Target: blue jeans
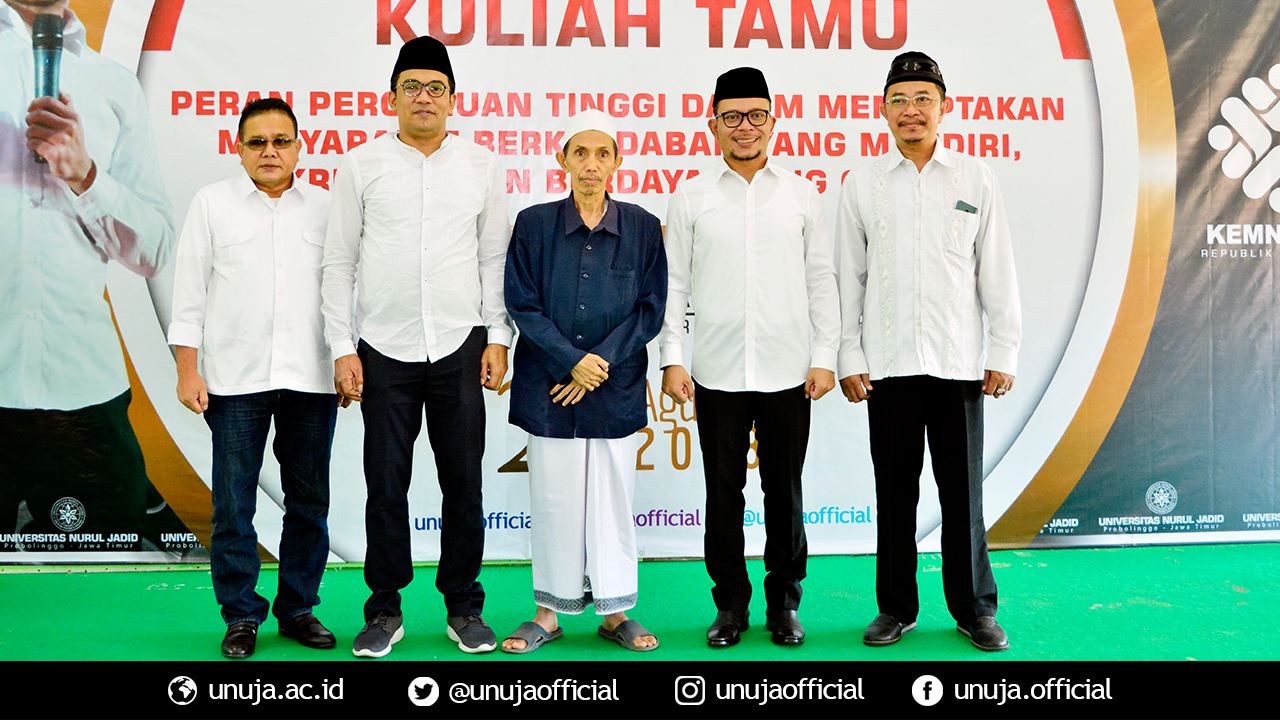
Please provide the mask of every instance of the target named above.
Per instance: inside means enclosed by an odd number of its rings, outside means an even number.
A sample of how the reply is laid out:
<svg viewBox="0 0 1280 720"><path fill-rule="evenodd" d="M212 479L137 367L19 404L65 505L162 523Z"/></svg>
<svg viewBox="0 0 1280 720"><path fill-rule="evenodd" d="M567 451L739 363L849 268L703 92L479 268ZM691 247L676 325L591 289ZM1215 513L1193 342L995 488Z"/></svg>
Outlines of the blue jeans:
<svg viewBox="0 0 1280 720"><path fill-rule="evenodd" d="M278 588L272 614L281 621L305 614L319 603L318 588L328 555L329 461L337 414L337 395L275 390L266 392L227 396L211 395L204 417L213 435L213 526L211 542L211 569L215 595L227 625L245 621L264 623L269 602L255 591L261 565L253 520L256 509L256 495L269 427L274 417L276 430L273 452L280 464L285 510L279 555Z"/></svg>

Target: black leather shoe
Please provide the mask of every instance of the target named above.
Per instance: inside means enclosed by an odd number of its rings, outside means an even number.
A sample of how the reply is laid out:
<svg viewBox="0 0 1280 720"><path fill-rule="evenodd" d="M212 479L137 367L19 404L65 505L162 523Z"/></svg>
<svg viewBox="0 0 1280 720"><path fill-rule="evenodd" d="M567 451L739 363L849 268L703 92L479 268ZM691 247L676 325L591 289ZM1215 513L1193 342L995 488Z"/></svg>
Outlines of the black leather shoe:
<svg viewBox="0 0 1280 720"><path fill-rule="evenodd" d="M893 644L899 641L904 633L916 628L916 622L902 623L895 617L886 613L880 613L865 630L863 640L864 644L870 646L885 646Z"/></svg>
<svg viewBox="0 0 1280 720"><path fill-rule="evenodd" d="M322 625L320 621L311 612L286 620L279 620L279 634L287 638L295 639L301 644L307 647L321 649L329 649L336 646L336 637Z"/></svg>
<svg viewBox="0 0 1280 720"><path fill-rule="evenodd" d="M741 632L749 629L749 611L720 610L707 632L707 644L712 647L729 647L739 643Z"/></svg>
<svg viewBox="0 0 1280 720"><path fill-rule="evenodd" d="M254 622L240 622L229 626L220 647L224 657L234 659L242 659L253 655L255 650L258 624Z"/></svg>
<svg viewBox="0 0 1280 720"><path fill-rule="evenodd" d="M980 616L967 625L957 624L957 630L970 638L972 644L979 649L986 651L1001 651L1009 648L1009 642L1006 634L993 616Z"/></svg>
<svg viewBox="0 0 1280 720"><path fill-rule="evenodd" d="M797 646L803 643L805 639L805 632L799 620L796 610L776 610L768 609L766 615L766 629L770 631L772 642L778 645Z"/></svg>

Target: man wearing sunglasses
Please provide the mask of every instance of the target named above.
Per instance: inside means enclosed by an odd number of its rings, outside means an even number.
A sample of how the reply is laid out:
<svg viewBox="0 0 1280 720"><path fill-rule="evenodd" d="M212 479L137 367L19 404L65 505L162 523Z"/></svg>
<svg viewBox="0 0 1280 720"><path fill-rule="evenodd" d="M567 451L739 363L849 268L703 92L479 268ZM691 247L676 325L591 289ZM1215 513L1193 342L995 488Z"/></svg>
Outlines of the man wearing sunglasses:
<svg viewBox="0 0 1280 720"><path fill-rule="evenodd" d="M810 403L835 387L834 372L840 332L839 305L830 243L816 185L768 161L768 143L775 125L765 77L756 68L737 68L719 76L713 99L715 116L707 124L719 143L726 166L687 181L676 190L669 205L666 242L669 272L668 300L660 347L664 392L680 404L696 398L697 418L707 491L705 558L718 615L706 634L710 647L733 646L748 627L752 589L744 560L743 495L754 430L766 521L765 567L766 627L776 645L800 645L806 637L797 615L807 563L807 544L803 522L801 475L809 435ZM690 375L684 352L686 304L691 303L696 316Z"/></svg>
<svg viewBox="0 0 1280 720"><path fill-rule="evenodd" d="M495 650L497 637L481 617L485 595L478 578L484 547L481 464L485 433L484 388L497 391L502 385L513 329L503 301L503 274L510 233L504 181L492 152L445 132L456 99L454 75L445 45L425 35L407 42L401 49L391 77L391 102L399 128L349 152L337 169L325 253L323 294L326 331L340 396L360 403L364 425L364 468L367 487L365 579L372 593L364 607L366 624L355 640L353 654L363 657L385 656L403 635L400 591L413 579L408 502L414 447L424 416L442 493L440 551L436 582L447 609L447 635L466 653ZM353 287L359 285L358 345L351 323Z"/></svg>
<svg viewBox="0 0 1280 720"><path fill-rule="evenodd" d="M935 62L923 53L909 52L896 57L887 76L882 110L895 141L887 153L855 167L844 181L835 231L844 327L839 362L842 391L850 402L866 401L877 498L877 597L879 614L864 632L865 645L892 645L915 626L918 611L916 517L926 435L941 507L943 580L947 604L960 632L981 650L998 651L1008 647L1008 637L996 621L997 591L988 555L982 504L983 458L983 394L999 399L1012 389L1021 334L1021 317L1011 238L996 177L988 164L938 145L938 127L949 109L943 79Z"/></svg>
<svg viewBox="0 0 1280 720"><path fill-rule="evenodd" d="M178 399L203 418L213 432L211 571L215 596L228 628L221 649L227 658L243 658L254 654L257 632L270 610L278 621L280 634L313 648L334 648L335 638L312 613L328 554L329 462L337 411L319 302L324 235L329 209L328 192L294 180L300 147L296 119L289 105L279 98L265 98L247 103L240 116L237 149L244 172L197 191L188 213L177 251L169 342L174 345L178 367ZM275 424L274 454L279 462L285 512L280 544L278 589L273 605L255 591L260 568L254 519L259 477L269 430ZM204 348L202 375L196 354Z"/></svg>

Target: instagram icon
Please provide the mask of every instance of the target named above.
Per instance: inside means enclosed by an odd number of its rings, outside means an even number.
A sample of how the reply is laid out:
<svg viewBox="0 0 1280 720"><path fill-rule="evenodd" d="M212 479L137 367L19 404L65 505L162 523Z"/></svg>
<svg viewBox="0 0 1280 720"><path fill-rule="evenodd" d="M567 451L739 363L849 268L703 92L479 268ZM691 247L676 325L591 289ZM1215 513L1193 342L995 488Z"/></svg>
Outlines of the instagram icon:
<svg viewBox="0 0 1280 720"><path fill-rule="evenodd" d="M706 694L706 680L700 676L678 676L675 681L675 702L679 705L700 705L704 703Z"/></svg>

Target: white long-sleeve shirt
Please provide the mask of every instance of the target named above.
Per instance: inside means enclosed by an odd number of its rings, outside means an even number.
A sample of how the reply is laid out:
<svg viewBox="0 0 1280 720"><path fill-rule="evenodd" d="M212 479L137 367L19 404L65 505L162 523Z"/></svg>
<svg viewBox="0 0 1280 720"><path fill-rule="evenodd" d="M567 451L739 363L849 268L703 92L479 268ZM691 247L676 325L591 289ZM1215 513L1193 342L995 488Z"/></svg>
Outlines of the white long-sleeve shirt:
<svg viewBox="0 0 1280 720"><path fill-rule="evenodd" d="M430 157L400 141L397 133L388 133L348 153L340 164L334 180L324 259L323 295L326 336L333 360L355 352L350 313L354 285L358 283L358 335L381 353L402 362L436 361L458 350L474 326L486 326L489 343L510 346L514 331L503 301L503 276L510 233L504 181L492 152L450 134Z"/></svg>
<svg viewBox="0 0 1280 720"><path fill-rule="evenodd" d="M986 369L1015 375L1021 334L1021 312L1010 232L994 171L984 162L938 146L922 172L893 145L885 155L864 161L845 177L835 229L843 324L838 377L868 373L872 379L923 374L945 379L980 380Z"/></svg>
<svg viewBox="0 0 1280 720"><path fill-rule="evenodd" d="M44 165L35 163L26 142L26 113L35 96L31 32L15 9L0 2L0 178L0 408L72 410L103 403L129 389L120 342L104 295L109 261L114 260L145 278L157 274L171 253L174 235L171 207L163 186L146 100L134 74L85 46L85 28L73 15L67 14L59 82L82 119L87 150L97 169L93 185L78 197Z"/></svg>
<svg viewBox="0 0 1280 720"><path fill-rule="evenodd" d="M275 201L257 188L247 174L241 171L233 178L204 187L194 196L178 245L174 280L172 321L167 335L170 344L204 349L203 374L210 394L236 395L282 389L313 393L334 393L333 368L325 340L321 303L321 266L329 209L329 192L297 181Z"/></svg>
<svg viewBox="0 0 1280 720"><path fill-rule="evenodd" d="M665 324L659 337L661 366L683 365L686 303L691 302L696 322L691 374L700 384L716 390L774 392L802 385L812 367L835 370L840 331L839 306L831 246L816 185L769 162L749 183L729 167L685 181L673 194L668 210L666 240L669 278Z"/></svg>

